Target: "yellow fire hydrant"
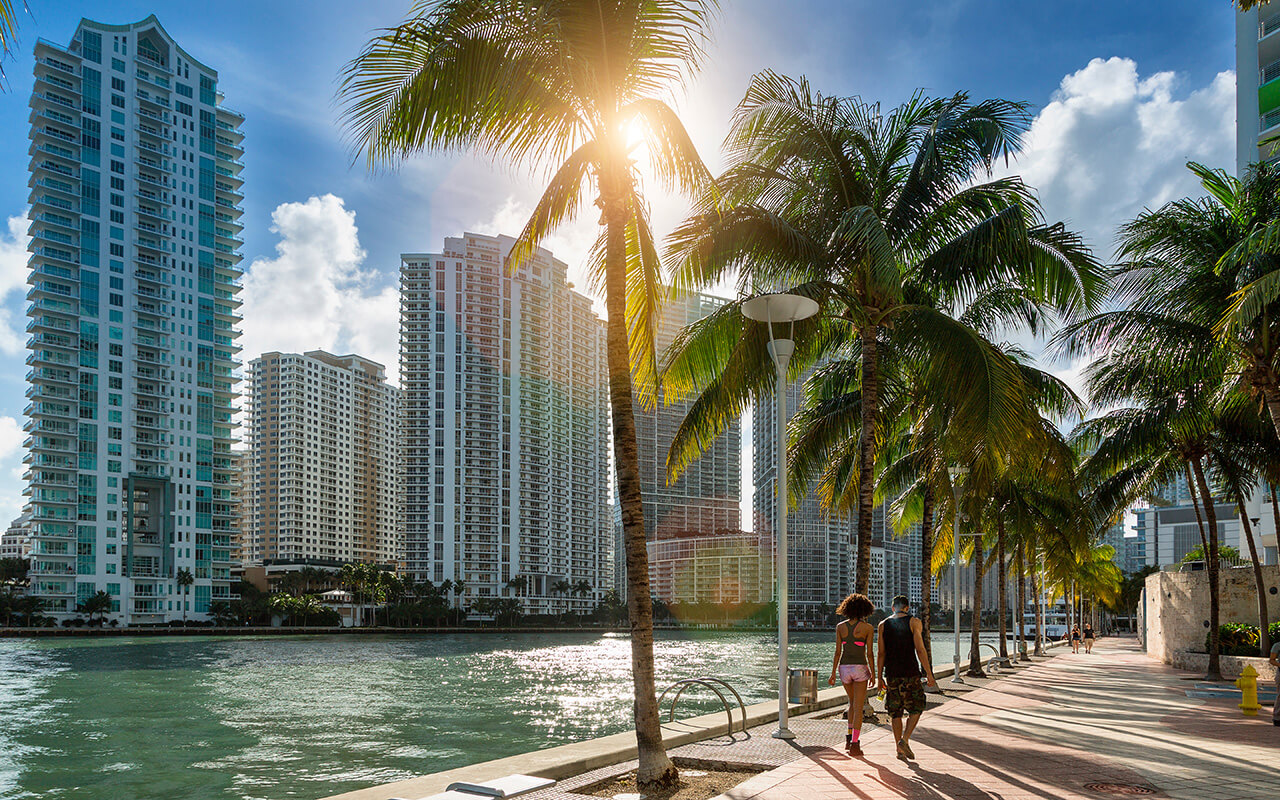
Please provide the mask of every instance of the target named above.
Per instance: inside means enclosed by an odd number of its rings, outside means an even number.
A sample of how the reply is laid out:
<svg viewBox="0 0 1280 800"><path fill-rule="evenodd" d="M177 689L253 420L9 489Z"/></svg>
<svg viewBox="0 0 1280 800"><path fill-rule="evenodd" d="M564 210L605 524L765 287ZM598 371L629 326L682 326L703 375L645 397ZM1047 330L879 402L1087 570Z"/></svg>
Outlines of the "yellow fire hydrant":
<svg viewBox="0 0 1280 800"><path fill-rule="evenodd" d="M1252 665L1246 665L1242 671L1241 677L1236 680L1235 685L1242 691L1242 701L1239 706L1245 716L1256 716L1261 707L1258 702L1257 683L1257 672Z"/></svg>

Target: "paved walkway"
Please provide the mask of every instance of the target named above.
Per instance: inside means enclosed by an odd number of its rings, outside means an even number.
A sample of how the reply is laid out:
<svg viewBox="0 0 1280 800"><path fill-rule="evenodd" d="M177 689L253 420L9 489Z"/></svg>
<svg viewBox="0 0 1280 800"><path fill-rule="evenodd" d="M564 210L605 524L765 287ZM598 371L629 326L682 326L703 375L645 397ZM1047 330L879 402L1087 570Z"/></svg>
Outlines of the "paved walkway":
<svg viewBox="0 0 1280 800"><path fill-rule="evenodd" d="M1188 699L1184 692L1198 676L1168 668L1142 654L1133 640L1103 639L1091 655L1067 653L1019 670L1012 676L968 691L925 715L911 743L917 759L907 764L897 759L888 725L863 732L863 758L848 758L841 749L803 747L798 759L746 781L717 800L824 800L828 798L867 800L1033 800L1056 798L1103 798L1120 794L1146 794L1190 800L1272 800L1280 796L1280 728L1273 727L1266 707L1257 718L1244 718L1232 701ZM1088 784L1114 784L1110 793Z"/></svg>

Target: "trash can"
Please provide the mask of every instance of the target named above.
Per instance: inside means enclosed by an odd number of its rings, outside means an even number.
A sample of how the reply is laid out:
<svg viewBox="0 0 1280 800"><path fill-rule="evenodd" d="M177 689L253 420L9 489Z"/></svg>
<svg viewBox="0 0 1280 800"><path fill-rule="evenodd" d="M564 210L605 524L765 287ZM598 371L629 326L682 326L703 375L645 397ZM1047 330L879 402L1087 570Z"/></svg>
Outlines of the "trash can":
<svg viewBox="0 0 1280 800"><path fill-rule="evenodd" d="M789 673L788 686L788 700L792 703L809 704L817 702L817 670L811 669L790 669Z"/></svg>

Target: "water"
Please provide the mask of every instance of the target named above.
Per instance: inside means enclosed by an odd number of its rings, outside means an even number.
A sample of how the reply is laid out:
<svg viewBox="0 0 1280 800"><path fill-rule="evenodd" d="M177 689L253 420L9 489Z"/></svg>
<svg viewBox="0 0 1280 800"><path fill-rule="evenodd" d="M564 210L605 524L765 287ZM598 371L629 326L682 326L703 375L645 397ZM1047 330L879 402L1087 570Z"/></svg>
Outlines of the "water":
<svg viewBox="0 0 1280 800"><path fill-rule="evenodd" d="M312 798L627 730L631 708L629 639L623 634L586 633L392 636L202 637L0 640L0 799L66 800L113 798L202 800ZM682 677L711 675L731 681L748 704L776 698L776 638L765 634L715 632L661 633L654 653L659 689ZM834 652L830 633L792 633L790 666L817 669L823 686ZM681 700L681 714L718 709L718 699L693 696ZM936 633L935 662L950 662L950 638Z"/></svg>

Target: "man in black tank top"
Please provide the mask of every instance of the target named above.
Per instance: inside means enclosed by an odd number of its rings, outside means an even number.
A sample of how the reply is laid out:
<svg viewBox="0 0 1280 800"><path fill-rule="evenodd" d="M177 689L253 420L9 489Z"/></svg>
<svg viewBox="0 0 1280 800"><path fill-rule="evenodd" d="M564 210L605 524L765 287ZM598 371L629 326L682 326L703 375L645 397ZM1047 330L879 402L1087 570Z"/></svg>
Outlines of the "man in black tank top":
<svg viewBox="0 0 1280 800"><path fill-rule="evenodd" d="M926 705L925 692L920 680L922 673L927 677L929 686L935 687L936 683L923 642L921 621L910 614L909 599L904 595L898 595L893 600L894 614L880 622L878 636L877 681L884 686L886 711L890 716L897 746L898 758L905 760L915 757L909 746L909 740ZM905 714L907 718L904 728L903 718Z"/></svg>

